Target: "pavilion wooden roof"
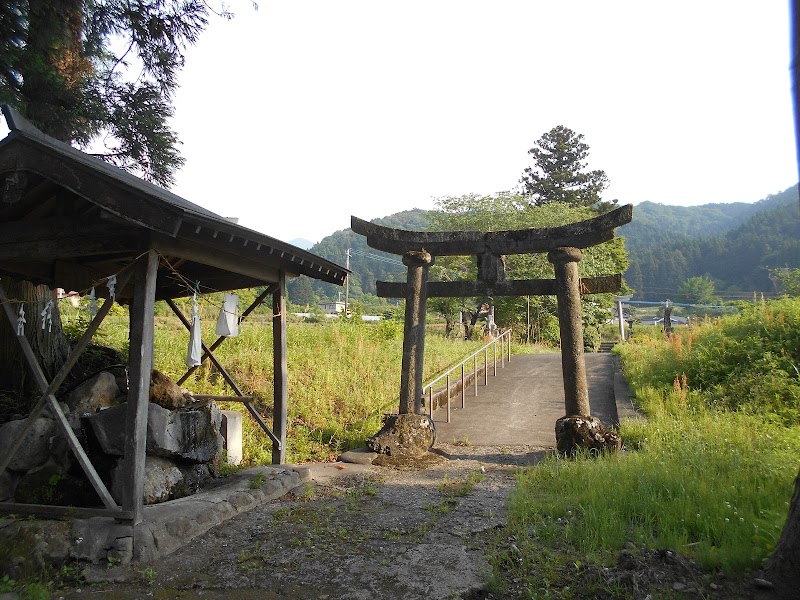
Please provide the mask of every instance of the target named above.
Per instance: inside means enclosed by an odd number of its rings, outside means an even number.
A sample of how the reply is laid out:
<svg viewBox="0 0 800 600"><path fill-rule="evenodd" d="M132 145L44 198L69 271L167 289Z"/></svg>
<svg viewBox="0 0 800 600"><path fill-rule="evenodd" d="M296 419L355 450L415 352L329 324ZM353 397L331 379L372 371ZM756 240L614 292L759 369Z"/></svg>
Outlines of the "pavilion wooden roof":
<svg viewBox="0 0 800 600"><path fill-rule="evenodd" d="M200 281L201 291L242 289L277 282L280 270L290 276L302 274L342 286L349 271L345 268L299 248L240 225L42 133L12 109L4 105L3 111L11 133L0 142L0 275L72 290L86 290L99 284L149 250L155 250L161 257L156 299L175 298L191 294L190 285ZM117 301L126 302L130 297L130 289L117 290Z"/></svg>

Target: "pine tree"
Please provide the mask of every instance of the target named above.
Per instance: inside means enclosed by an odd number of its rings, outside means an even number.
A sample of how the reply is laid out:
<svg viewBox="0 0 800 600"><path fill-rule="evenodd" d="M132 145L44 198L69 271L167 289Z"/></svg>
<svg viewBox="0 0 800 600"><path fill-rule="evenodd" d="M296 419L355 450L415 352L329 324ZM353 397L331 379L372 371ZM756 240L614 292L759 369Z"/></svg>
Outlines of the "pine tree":
<svg viewBox="0 0 800 600"><path fill-rule="evenodd" d="M534 158L534 166L525 168L520 181L523 194L529 195L534 205L539 206L553 202L560 202L575 207L593 207L603 211L613 206L616 201L606 202L601 201L601 194L608 184L607 176L603 170L584 171L588 165L584 162L589 152L589 146L583 142L584 136L560 124L544 134L527 153Z"/></svg>
<svg viewBox="0 0 800 600"><path fill-rule="evenodd" d="M184 163L176 147L178 139L167 123L173 112L171 102L177 83L177 75L184 63L185 48L194 43L207 24L208 6L201 0L13 0L0 5L0 102L12 105L46 134L83 148L101 137L106 147L101 158L164 186L172 184L174 171ZM114 54L112 46L122 49Z"/></svg>
<svg viewBox="0 0 800 600"><path fill-rule="evenodd" d="M94 141L102 139L106 149L98 155L105 160L164 186L172 184L175 170L184 163L176 147L178 139L167 123L173 112L171 104L186 47L194 43L207 24L208 6L204 0L11 0L0 4L0 102L13 106L45 134L85 149ZM40 329L34 325L25 332L47 376L51 376L65 360L69 346L60 326L45 338L33 334ZM0 384L10 385L20 392L26 388L16 343L8 327L0 327L0 356L7 368L0 375ZM26 302L26 314L36 317L54 291L3 278L10 295ZM233 15L223 11L222 15L229 18ZM122 48L115 54L111 48Z"/></svg>

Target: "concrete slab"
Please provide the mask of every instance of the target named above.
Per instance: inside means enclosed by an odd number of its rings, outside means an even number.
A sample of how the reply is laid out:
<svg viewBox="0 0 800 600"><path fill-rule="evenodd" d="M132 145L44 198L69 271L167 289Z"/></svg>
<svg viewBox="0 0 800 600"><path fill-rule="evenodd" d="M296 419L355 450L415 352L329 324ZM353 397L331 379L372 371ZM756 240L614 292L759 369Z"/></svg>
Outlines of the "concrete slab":
<svg viewBox="0 0 800 600"><path fill-rule="evenodd" d="M231 476L230 481L220 487L169 502L146 506L144 510L144 521L135 527L133 554L134 561L150 562L175 550L197 536L233 516L283 496L312 476L308 468L272 467L266 466L251 468Z"/></svg>
<svg viewBox="0 0 800 600"><path fill-rule="evenodd" d="M564 389L560 354L532 354L528 355L514 355L504 368L498 368L496 378L490 369L487 387L480 379L477 398L472 387L468 385L465 401L465 409L461 408L460 395L451 400L451 423L446 423L446 408L435 410L433 417L436 426L438 442L485 446L510 445L555 446L555 421L564 415ZM614 356L606 353L587 353L585 357L592 415L597 417L607 426L618 425L618 416L614 393Z"/></svg>

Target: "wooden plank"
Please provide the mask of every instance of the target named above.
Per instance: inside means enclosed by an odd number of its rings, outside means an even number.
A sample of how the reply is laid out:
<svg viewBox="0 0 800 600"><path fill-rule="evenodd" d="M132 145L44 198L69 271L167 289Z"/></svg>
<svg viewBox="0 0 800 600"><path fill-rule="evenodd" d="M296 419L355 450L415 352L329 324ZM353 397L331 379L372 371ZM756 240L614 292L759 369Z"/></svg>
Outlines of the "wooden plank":
<svg viewBox="0 0 800 600"><path fill-rule="evenodd" d="M90 238L44 239L37 241L13 243L0 243L0 261L29 260L45 260L110 256L122 254L136 254L142 246L141 235L136 233L108 237L96 236Z"/></svg>
<svg viewBox="0 0 800 600"><path fill-rule="evenodd" d="M278 440L274 441L272 453L272 464L285 464L286 458L287 406L288 406L287 375L288 370L287 361L286 297L285 272L281 270L277 288L273 294L273 363L274 367L273 376L274 383L273 410L273 429Z"/></svg>
<svg viewBox="0 0 800 600"><path fill-rule="evenodd" d="M84 216L56 217L43 218L36 220L27 220L32 217L27 216L25 221L19 220L0 223L0 239L4 243L19 243L35 241L89 237L112 237L130 232L130 227L124 228L114 224L94 219L88 221Z"/></svg>
<svg viewBox="0 0 800 600"><path fill-rule="evenodd" d="M460 297L550 295L556 295L556 280L536 279L538 280L515 280L490 283L476 281L428 282L428 297ZM620 274L581 278L581 294L612 293L621 290L622 278ZM397 282L385 282L377 281L376 285L377 289L376 295L380 297L397 298L405 297L406 284Z"/></svg>
<svg viewBox="0 0 800 600"><path fill-rule="evenodd" d="M278 267L275 261L265 258L256 261L242 256L234 252L224 252L218 247L204 245L201 241L190 241L172 238L155 234L152 238L152 247L162 254L179 257L239 274L251 277L265 283L272 283L276 281L278 276Z"/></svg>
<svg viewBox="0 0 800 600"><path fill-rule="evenodd" d="M35 285L44 284L50 288L59 287L55 285L52 266L49 261L34 262L32 261L19 260L15 261L3 261L0 264L0 277L6 276L12 279L25 280Z"/></svg>
<svg viewBox="0 0 800 600"><path fill-rule="evenodd" d="M141 522L143 514L143 492L150 379L153 366L154 328L154 303L158 263L158 256L152 249L136 263L134 298L130 310L129 376L130 381L126 413L126 422L125 451L123 460L125 497L123 501L123 508L131 512L134 525Z"/></svg>
<svg viewBox="0 0 800 600"><path fill-rule="evenodd" d="M110 509L45 505L41 505L17 503L9 503L5 502L0 504L0 514L26 515L67 519L102 517L108 517L123 521L131 520L133 516L133 512L117 509Z"/></svg>
<svg viewBox="0 0 800 600"><path fill-rule="evenodd" d="M475 255L489 253L497 255L539 253L562 247L585 248L613 239L614 229L631 221L632 217L632 204L587 220L558 227L500 231L485 233L477 231L421 232L389 228L351 217L351 229L356 233L366 236L368 245L373 248L396 254L402 254L423 249L434 256Z"/></svg>
<svg viewBox="0 0 800 600"><path fill-rule="evenodd" d="M76 437L63 412L48 383L28 340L23 336L16 336L24 357L38 386L43 394L43 398L39 401L29 417L24 427L25 434L29 431L37 415L42 409L44 402L48 404L60 429L67 439L69 445L93 487L106 507L113 509L118 508L116 503L108 491ZM14 323L16 319L4 289L0 284L0 301L10 323ZM15 442L14 453L19 448L22 437ZM77 359L78 354L71 353L70 358ZM59 373L63 382L64 368ZM13 456L13 452L9 452L8 461ZM56 382L55 390L62 382Z"/></svg>
<svg viewBox="0 0 800 600"><path fill-rule="evenodd" d="M213 223L187 220L176 237L193 243L206 245L259 263L265 261L276 268L285 270L289 274L303 274L332 283L342 285L348 271L342 267L311 253L286 243L255 232L245 232L238 226L231 223Z"/></svg>

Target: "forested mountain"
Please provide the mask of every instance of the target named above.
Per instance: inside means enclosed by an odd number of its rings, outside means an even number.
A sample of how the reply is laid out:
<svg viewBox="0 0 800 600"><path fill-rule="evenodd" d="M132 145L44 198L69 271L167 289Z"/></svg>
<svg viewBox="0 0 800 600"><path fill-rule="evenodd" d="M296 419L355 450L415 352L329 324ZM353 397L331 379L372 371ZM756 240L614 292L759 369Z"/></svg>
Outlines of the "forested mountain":
<svg viewBox="0 0 800 600"><path fill-rule="evenodd" d="M646 202L635 207L633 221L617 231L625 239L631 265L625 275L627 283L635 290L637 299L682 301L677 290L688 278L708 275L714 282L718 295L723 298L752 297L753 292L774 292L775 288L769 276L770 269L800 267L800 209L797 186L753 204L715 204L693 207L673 207Z"/></svg>
<svg viewBox="0 0 800 600"><path fill-rule="evenodd" d="M311 247L309 251L341 265L346 265L346 250L352 248L350 267L353 273L348 284L351 298L358 299L364 294L375 295L375 281L402 281L406 276L406 268L400 263L400 257L375 250L367 246L365 237L354 233L348 228L329 235ZM344 288L316 280L309 285L300 277L288 283L289 297L291 301L300 304L307 304L307 296L300 290L311 289L319 298L334 300L339 297L339 291L344 298ZM389 227L413 230L423 230L427 228L429 220L427 216L430 211L412 209L374 220L373 222Z"/></svg>
<svg viewBox="0 0 800 600"><path fill-rule="evenodd" d="M714 282L716 291L721 298L752 297L753 292L773 292L775 288L769 276L770 268L800 268L800 209L797 186L793 187L754 203L711 204L689 207L674 206L645 202L635 206L633 222L618 229L618 234L625 238L630 261L625 277L637 299L682 301L678 289L688 278L708 275ZM350 297L357 300L364 294L375 294L375 280L398 281L405 279L406 271L398 257L368 248L364 237L346 229L332 234L313 246L310 251L342 265L346 263L346 250L352 247ZM300 277L289 282L289 297L294 303L305 304L313 301L310 291L322 299L336 299L343 288ZM374 221L385 226L414 230L427 230L432 211L415 209L394 214Z"/></svg>
<svg viewBox="0 0 800 600"><path fill-rule="evenodd" d="M660 204L647 201L636 204L634 211L634 218L631 223L619 228L617 233L626 239L626 247L630 250L635 250L641 247L651 247L665 240L673 240L677 237L701 238L725 233L742 225L756 213L793 203L797 206L797 192L795 186L780 193L773 195L754 203L718 203L687 207Z"/></svg>

